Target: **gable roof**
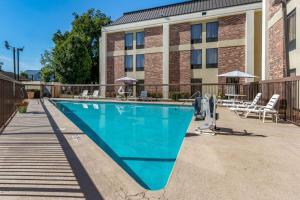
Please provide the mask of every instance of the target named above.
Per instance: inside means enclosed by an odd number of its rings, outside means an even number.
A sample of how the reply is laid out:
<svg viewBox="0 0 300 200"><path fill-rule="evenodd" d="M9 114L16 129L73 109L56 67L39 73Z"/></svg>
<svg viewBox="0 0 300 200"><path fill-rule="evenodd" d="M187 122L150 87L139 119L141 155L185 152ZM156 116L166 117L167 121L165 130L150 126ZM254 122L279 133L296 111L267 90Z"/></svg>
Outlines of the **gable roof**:
<svg viewBox="0 0 300 200"><path fill-rule="evenodd" d="M262 2L262 0L193 0L195 1L190 1L173 4L157 7L141 10L130 12L124 13L122 17L111 23L110 26L135 22L148 20L161 18L173 16L193 13L216 9L236 6L249 4Z"/></svg>

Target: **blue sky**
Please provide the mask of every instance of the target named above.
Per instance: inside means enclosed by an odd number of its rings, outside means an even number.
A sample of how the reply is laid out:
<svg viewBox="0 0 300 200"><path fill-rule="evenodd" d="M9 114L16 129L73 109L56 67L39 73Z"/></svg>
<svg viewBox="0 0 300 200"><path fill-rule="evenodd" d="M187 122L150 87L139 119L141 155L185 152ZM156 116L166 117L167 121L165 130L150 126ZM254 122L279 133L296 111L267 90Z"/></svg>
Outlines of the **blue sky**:
<svg viewBox="0 0 300 200"><path fill-rule="evenodd" d="M7 40L13 45L19 47L25 47L25 51L21 53L20 71L28 69L41 69L40 56L45 50L49 49L53 46L52 39L52 34L58 30L65 31L71 29L72 15L73 12L82 13L91 8L99 9L114 20L121 16L123 12L125 12L152 7L173 3L181 2L185 0L0 0L0 62L4 62L4 70L12 71L12 52L5 49L4 46L4 41Z"/></svg>

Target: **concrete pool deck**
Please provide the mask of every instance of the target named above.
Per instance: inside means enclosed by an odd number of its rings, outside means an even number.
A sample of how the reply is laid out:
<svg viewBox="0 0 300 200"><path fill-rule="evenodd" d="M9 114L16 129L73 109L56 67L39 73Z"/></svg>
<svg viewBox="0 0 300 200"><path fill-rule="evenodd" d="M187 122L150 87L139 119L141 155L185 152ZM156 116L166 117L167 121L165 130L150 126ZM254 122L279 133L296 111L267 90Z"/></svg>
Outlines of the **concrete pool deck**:
<svg viewBox="0 0 300 200"><path fill-rule="evenodd" d="M0 199L94 199L112 199L169 199L173 200L214 199L288 199L295 200L300 198L300 128L291 124L280 123L276 124L269 121L264 124L256 118L242 119L230 112L225 108L219 108L220 118L217 123L220 130L216 136L201 136L191 133L186 135L168 184L162 191L148 191L142 188L119 166L71 122L52 104L46 99L43 104L36 100L31 100L27 114L17 114L0 136ZM197 123L192 121L188 132L192 132Z"/></svg>

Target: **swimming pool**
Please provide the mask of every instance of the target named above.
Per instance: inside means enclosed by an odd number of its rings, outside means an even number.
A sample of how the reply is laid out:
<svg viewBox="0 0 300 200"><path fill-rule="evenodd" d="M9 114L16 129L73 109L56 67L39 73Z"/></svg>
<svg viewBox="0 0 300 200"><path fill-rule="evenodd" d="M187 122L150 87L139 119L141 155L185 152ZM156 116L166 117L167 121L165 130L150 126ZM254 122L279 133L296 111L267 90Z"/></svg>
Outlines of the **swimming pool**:
<svg viewBox="0 0 300 200"><path fill-rule="evenodd" d="M150 190L158 190L163 188L167 183L171 173L187 129L193 114L193 108L184 106L162 105L121 103L89 102L54 101L57 107L75 124L86 134L131 176L143 187Z"/></svg>

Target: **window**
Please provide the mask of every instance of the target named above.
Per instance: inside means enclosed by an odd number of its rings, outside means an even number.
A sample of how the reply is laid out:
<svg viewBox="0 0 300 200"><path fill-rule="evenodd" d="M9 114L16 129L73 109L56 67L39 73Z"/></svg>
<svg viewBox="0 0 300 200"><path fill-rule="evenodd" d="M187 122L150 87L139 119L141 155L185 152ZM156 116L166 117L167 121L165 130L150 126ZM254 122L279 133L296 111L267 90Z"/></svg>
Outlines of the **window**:
<svg viewBox="0 0 300 200"><path fill-rule="evenodd" d="M289 72L289 76L292 77L296 76L296 69L294 68L295 69L290 69Z"/></svg>
<svg viewBox="0 0 300 200"><path fill-rule="evenodd" d="M192 25L191 30L191 43L193 44L197 43L201 43L202 41L202 24L194 24L196 25Z"/></svg>
<svg viewBox="0 0 300 200"><path fill-rule="evenodd" d="M206 42L213 42L218 41L218 29L219 25L218 22L209 22L211 23L207 23L206 26Z"/></svg>
<svg viewBox="0 0 300 200"><path fill-rule="evenodd" d="M202 79L200 78L192 78L191 81L191 93L192 95L199 91L202 95Z"/></svg>
<svg viewBox="0 0 300 200"><path fill-rule="evenodd" d="M137 49L141 49L144 48L144 32L137 32L136 35L136 47Z"/></svg>
<svg viewBox="0 0 300 200"><path fill-rule="evenodd" d="M206 68L217 68L218 66L218 50L217 48L213 48L211 49L207 49L206 52Z"/></svg>
<svg viewBox="0 0 300 200"><path fill-rule="evenodd" d="M191 53L191 68L194 69L200 69L202 66L202 50L192 50Z"/></svg>
<svg viewBox="0 0 300 200"><path fill-rule="evenodd" d="M129 33L125 34L125 50L132 50L133 48L133 33Z"/></svg>
<svg viewBox="0 0 300 200"><path fill-rule="evenodd" d="M288 15L287 20L288 36L288 45L289 51L291 51L295 49L296 49L296 10L294 10Z"/></svg>
<svg viewBox="0 0 300 200"><path fill-rule="evenodd" d="M125 55L124 63L125 62L124 64L125 66L125 72L128 72L133 71L133 56L131 55Z"/></svg>
<svg viewBox="0 0 300 200"><path fill-rule="evenodd" d="M144 71L144 54L137 54L136 57L136 71Z"/></svg>

